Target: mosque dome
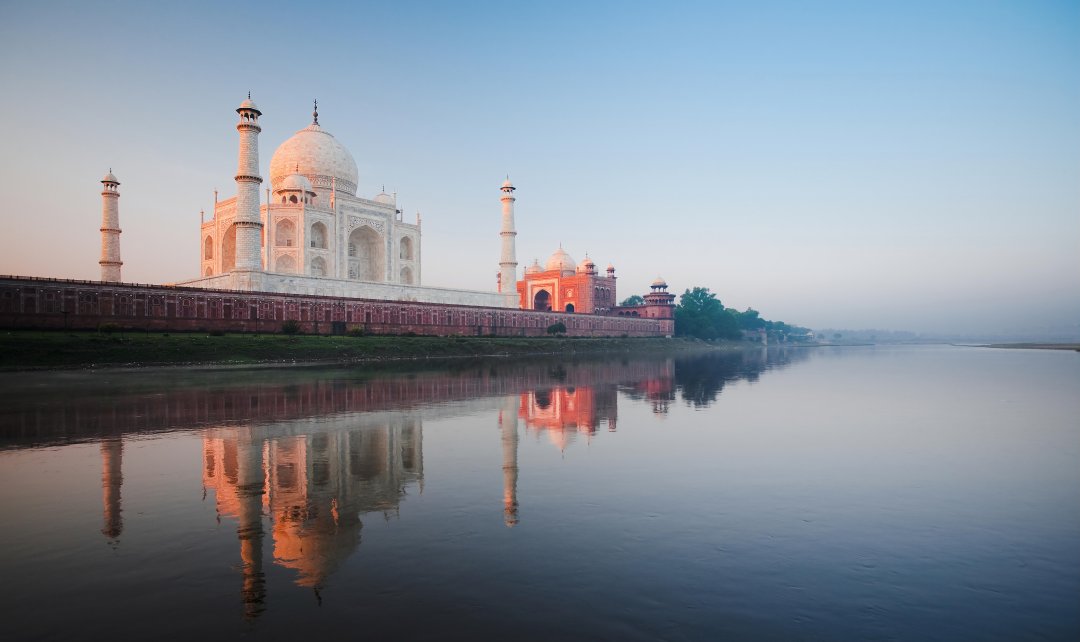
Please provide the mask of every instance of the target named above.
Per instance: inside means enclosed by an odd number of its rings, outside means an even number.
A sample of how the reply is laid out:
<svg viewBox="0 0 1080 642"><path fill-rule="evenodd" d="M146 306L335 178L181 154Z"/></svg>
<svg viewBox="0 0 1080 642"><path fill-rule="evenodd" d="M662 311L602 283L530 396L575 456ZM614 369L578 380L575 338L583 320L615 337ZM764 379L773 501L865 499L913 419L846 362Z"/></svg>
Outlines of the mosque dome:
<svg viewBox="0 0 1080 642"><path fill-rule="evenodd" d="M662 288L666 288L669 286L666 282L662 277L658 276L651 284L651 288L657 289Z"/></svg>
<svg viewBox="0 0 1080 642"><path fill-rule="evenodd" d="M595 271L595 264L587 255L584 260L577 266L577 272L580 274L587 274Z"/></svg>
<svg viewBox="0 0 1080 642"><path fill-rule="evenodd" d="M256 112L261 115L261 112L256 105L250 98L250 96L246 99L245 99L237 109L237 111L244 110L251 110Z"/></svg>
<svg viewBox="0 0 1080 642"><path fill-rule="evenodd" d="M301 174L291 174L283 179L277 189L280 191L297 191L312 192L313 190L311 182L306 177Z"/></svg>
<svg viewBox="0 0 1080 642"><path fill-rule="evenodd" d="M542 272L543 270L538 261L534 259L533 265L528 266L525 270L525 274L534 274Z"/></svg>
<svg viewBox="0 0 1080 642"><path fill-rule="evenodd" d="M576 263L572 257L560 246L551 256L546 263L546 271L558 270L562 272L574 272Z"/></svg>
<svg viewBox="0 0 1080 642"><path fill-rule="evenodd" d="M286 177L295 173L303 174L315 187L330 188L332 179L336 179L336 186L338 190L352 195L356 194L358 175L357 165L350 152L330 134L314 123L294 134L280 145L273 154L270 164L270 175L271 183L276 191Z"/></svg>

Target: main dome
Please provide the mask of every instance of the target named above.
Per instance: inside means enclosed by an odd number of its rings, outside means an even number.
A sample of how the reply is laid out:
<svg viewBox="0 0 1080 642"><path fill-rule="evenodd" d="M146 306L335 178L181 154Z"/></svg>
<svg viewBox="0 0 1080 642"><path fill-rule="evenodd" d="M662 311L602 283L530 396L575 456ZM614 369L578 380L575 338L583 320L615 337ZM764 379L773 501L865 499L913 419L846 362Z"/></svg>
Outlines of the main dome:
<svg viewBox="0 0 1080 642"><path fill-rule="evenodd" d="M562 272L568 272L572 274L575 270L576 262L560 246L549 258L546 264L546 271L558 270Z"/></svg>
<svg viewBox="0 0 1080 642"><path fill-rule="evenodd" d="M357 166L350 152L331 135L316 124L312 124L296 133L280 145L273 154L270 165L270 178L272 186L276 189L287 176L298 173L306 177L317 188L330 188L332 179L336 179L336 189L354 196L357 190L358 174Z"/></svg>

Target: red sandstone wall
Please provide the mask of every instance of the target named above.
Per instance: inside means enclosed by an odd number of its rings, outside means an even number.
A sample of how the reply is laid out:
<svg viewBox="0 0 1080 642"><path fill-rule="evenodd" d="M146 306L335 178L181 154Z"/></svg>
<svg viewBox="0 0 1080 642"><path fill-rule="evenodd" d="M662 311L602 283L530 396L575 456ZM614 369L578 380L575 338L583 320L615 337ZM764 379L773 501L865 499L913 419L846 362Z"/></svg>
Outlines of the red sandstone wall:
<svg viewBox="0 0 1080 642"><path fill-rule="evenodd" d="M0 276L0 328L55 329L94 329L107 322L128 330L262 332L279 332L284 320L299 320L303 332L325 334L361 327L372 334L464 335L543 336L551 323L564 322L570 336L663 336L673 334L673 321L669 320L543 312L414 302L396 302L316 296L232 291L153 285Z"/></svg>

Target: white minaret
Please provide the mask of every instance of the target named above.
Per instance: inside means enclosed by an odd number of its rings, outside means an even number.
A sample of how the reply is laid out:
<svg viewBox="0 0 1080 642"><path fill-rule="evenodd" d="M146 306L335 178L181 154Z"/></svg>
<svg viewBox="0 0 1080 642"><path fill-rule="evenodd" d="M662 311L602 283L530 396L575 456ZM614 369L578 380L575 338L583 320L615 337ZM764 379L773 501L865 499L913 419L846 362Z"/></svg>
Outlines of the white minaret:
<svg viewBox="0 0 1080 642"><path fill-rule="evenodd" d="M516 270L517 266L515 245L516 241L516 233L514 221L514 203L516 199L513 195L515 188L507 177L501 188L502 194L501 198L502 206L502 226L500 234L502 242L502 247L500 264L499 293L516 293Z"/></svg>
<svg viewBox="0 0 1080 642"><path fill-rule="evenodd" d="M257 120L261 113L248 94L248 98L236 110L240 118L237 128L240 135L238 169L235 178L237 186L236 215L234 224L236 228L236 250L235 271L258 271L262 269L261 242L262 223L259 208L259 187L263 179L259 176L258 135L262 130Z"/></svg>
<svg viewBox="0 0 1080 642"><path fill-rule="evenodd" d="M102 194L103 200L101 232L101 257L99 261L101 272L100 280L104 282L121 282L120 235L121 231L119 225L118 202L119 196L118 187L120 183L112 173L111 168L102 180L103 188Z"/></svg>

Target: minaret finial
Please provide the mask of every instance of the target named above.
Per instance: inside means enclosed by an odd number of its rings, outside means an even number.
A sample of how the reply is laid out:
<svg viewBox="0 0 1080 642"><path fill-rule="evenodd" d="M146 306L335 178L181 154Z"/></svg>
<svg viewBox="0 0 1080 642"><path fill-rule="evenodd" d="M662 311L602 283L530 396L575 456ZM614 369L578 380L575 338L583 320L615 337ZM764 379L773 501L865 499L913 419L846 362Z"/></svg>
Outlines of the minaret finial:
<svg viewBox="0 0 1080 642"><path fill-rule="evenodd" d="M317 99L314 100L313 120L313 124L318 125Z"/></svg>
<svg viewBox="0 0 1080 642"><path fill-rule="evenodd" d="M247 93L247 96L250 101L251 98L251 94L250 89Z"/></svg>

